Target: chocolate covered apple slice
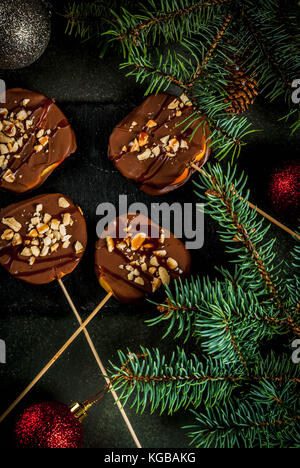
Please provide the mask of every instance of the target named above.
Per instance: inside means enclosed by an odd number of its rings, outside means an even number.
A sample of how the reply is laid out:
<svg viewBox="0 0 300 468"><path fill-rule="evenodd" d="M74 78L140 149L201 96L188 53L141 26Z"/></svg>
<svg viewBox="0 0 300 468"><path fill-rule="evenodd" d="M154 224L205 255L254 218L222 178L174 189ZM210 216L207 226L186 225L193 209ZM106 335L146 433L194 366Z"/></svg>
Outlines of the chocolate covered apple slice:
<svg viewBox="0 0 300 468"><path fill-rule="evenodd" d="M67 196L60 194L45 194L10 206L0 211L0 264L12 275L29 283L38 284L44 284L59 279L73 271L79 263L84 253L87 243L87 235L86 224L81 209L75 205Z"/></svg>
<svg viewBox="0 0 300 468"><path fill-rule="evenodd" d="M140 184L140 188L147 193L153 195L160 195L171 191L179 187L188 181L195 170L189 164L193 163L200 167L206 162L210 154L210 149L208 142L210 133L205 117L196 115L195 111L185 95L180 98L166 94L159 94L148 97L140 106L135 109L116 126L110 137L108 154L110 159L121 173L127 178Z"/></svg>
<svg viewBox="0 0 300 468"><path fill-rule="evenodd" d="M18 88L6 91L6 103L0 103L0 187L6 190L18 193L23 193L36 188L42 184L58 165L62 163L69 155L76 151L77 146L74 133L67 119L60 109L55 105L54 100L35 92Z"/></svg>
<svg viewBox="0 0 300 468"><path fill-rule="evenodd" d="M171 233L160 227L142 215L132 214L126 214L118 218L109 224L97 242L95 256L95 269L97 277L101 285L107 292L111 292L121 302L129 303L138 301L154 293L164 285L168 285L171 280L189 275L191 261L189 253L182 242Z"/></svg>

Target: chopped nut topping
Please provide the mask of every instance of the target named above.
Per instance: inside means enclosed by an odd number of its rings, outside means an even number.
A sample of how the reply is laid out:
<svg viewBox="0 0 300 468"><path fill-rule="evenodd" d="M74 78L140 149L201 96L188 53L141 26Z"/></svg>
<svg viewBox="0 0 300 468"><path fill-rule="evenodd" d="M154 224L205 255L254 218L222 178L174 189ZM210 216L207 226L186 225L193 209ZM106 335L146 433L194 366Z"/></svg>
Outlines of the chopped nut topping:
<svg viewBox="0 0 300 468"><path fill-rule="evenodd" d="M65 213L63 216L63 224L64 226L68 226L69 225L71 220L71 216L70 213Z"/></svg>
<svg viewBox="0 0 300 468"><path fill-rule="evenodd" d="M144 281L144 279L140 276L139 276L135 278L134 281L136 283L142 286L145 284Z"/></svg>
<svg viewBox="0 0 300 468"><path fill-rule="evenodd" d="M157 258L154 256L152 256L150 260L150 265L157 267L159 266L159 264Z"/></svg>
<svg viewBox="0 0 300 468"><path fill-rule="evenodd" d="M177 138L172 138L169 142L169 147L175 152L177 152L179 148L179 140L178 142Z"/></svg>
<svg viewBox="0 0 300 468"><path fill-rule="evenodd" d="M152 276L153 275L156 273L157 269L157 268L153 266L149 268L149 272Z"/></svg>
<svg viewBox="0 0 300 468"><path fill-rule="evenodd" d="M44 129L40 129L37 133L36 136L39 140L44 134Z"/></svg>
<svg viewBox="0 0 300 468"><path fill-rule="evenodd" d="M78 254L84 251L84 248L82 244L78 241L74 244L76 245L74 246L76 254Z"/></svg>
<svg viewBox="0 0 300 468"><path fill-rule="evenodd" d="M39 143L44 147L48 142L49 141L49 137L47 136L45 136L39 139Z"/></svg>
<svg viewBox="0 0 300 468"><path fill-rule="evenodd" d="M183 148L188 148L188 145L186 141L185 140L181 140L180 147Z"/></svg>
<svg viewBox="0 0 300 468"><path fill-rule="evenodd" d="M192 106L192 104L188 97L184 94L183 93L180 97L181 100L184 105L188 106Z"/></svg>
<svg viewBox="0 0 300 468"><path fill-rule="evenodd" d="M60 197L58 201L58 206L61 208L67 208L71 205L70 204L65 198L61 197Z"/></svg>
<svg viewBox="0 0 300 468"><path fill-rule="evenodd" d="M143 132L142 131L139 135L139 139L138 142L140 146L144 146L148 143L149 139L149 135L147 133Z"/></svg>
<svg viewBox="0 0 300 468"><path fill-rule="evenodd" d="M43 220L44 223L47 224L49 223L52 218L52 216L50 214L46 213L45 214Z"/></svg>
<svg viewBox="0 0 300 468"><path fill-rule="evenodd" d="M54 242L54 244L50 247L51 253L53 253L58 250L59 246L59 243L58 242ZM77 251L76 253L78 253Z"/></svg>
<svg viewBox="0 0 300 468"><path fill-rule="evenodd" d="M153 252L154 254L155 255L161 257L163 257L167 255L167 251L165 250L157 250Z"/></svg>
<svg viewBox="0 0 300 468"><path fill-rule="evenodd" d="M128 280L132 281L134 278L133 272L130 272L127 276Z"/></svg>
<svg viewBox="0 0 300 468"><path fill-rule="evenodd" d="M6 182L11 183L13 183L15 180L15 176L11 170L9 169L8 169L3 176L3 178Z"/></svg>
<svg viewBox="0 0 300 468"><path fill-rule="evenodd" d="M53 218L51 221L50 226L52 230L59 230L60 225L60 221L57 219Z"/></svg>
<svg viewBox="0 0 300 468"><path fill-rule="evenodd" d="M152 128L158 125L157 124L154 120L149 120L146 125L147 127Z"/></svg>
<svg viewBox="0 0 300 468"><path fill-rule="evenodd" d="M35 145L34 148L35 152L39 152L43 150L43 146L41 145Z"/></svg>
<svg viewBox="0 0 300 468"><path fill-rule="evenodd" d="M177 268L178 266L178 262L174 259L170 257L167 260L167 264L170 269L173 270Z"/></svg>
<svg viewBox="0 0 300 468"><path fill-rule="evenodd" d="M14 232L18 232L21 230L22 226L19 222L17 222L15 218L11 217L12 218L2 218L2 224L6 225L11 228Z"/></svg>
<svg viewBox="0 0 300 468"><path fill-rule="evenodd" d="M45 233L50 229L48 225L46 224L42 224L42 225L37 227L37 229L40 235L41 233L41 235Z"/></svg>
<svg viewBox="0 0 300 468"><path fill-rule="evenodd" d="M11 229L7 229L7 231L6 229L2 235L1 234L1 239L4 240L11 240L14 236L14 231Z"/></svg>
<svg viewBox="0 0 300 468"><path fill-rule="evenodd" d="M144 233L138 233L132 238L131 242L131 246L132 250L136 251L136 250L140 249L140 248L145 241L146 237L146 234Z"/></svg>
<svg viewBox="0 0 300 468"><path fill-rule="evenodd" d="M159 243L162 244L165 242L165 233L163 229L162 229L159 240Z"/></svg>
<svg viewBox="0 0 300 468"><path fill-rule="evenodd" d="M130 146L130 152L132 152L139 151L140 149L139 144L137 139L134 139L134 140Z"/></svg>
<svg viewBox="0 0 300 468"><path fill-rule="evenodd" d="M34 257L38 257L40 254L40 249L36 246L32 246L31 249L32 255L33 253Z"/></svg>
<svg viewBox="0 0 300 468"><path fill-rule="evenodd" d="M62 224L61 226L60 224L59 230L60 234L62 237L66 236L66 227Z"/></svg>
<svg viewBox="0 0 300 468"><path fill-rule="evenodd" d="M152 282L152 291L153 293L157 291L161 285L161 280L158 278L154 278Z"/></svg>
<svg viewBox="0 0 300 468"><path fill-rule="evenodd" d="M143 153L137 156L138 159L141 160L145 160L149 158L150 158L151 154L151 151L148 147Z"/></svg>
<svg viewBox="0 0 300 468"><path fill-rule="evenodd" d="M0 133L0 143L6 144L11 143L15 142L14 141L14 139L8 136L3 134L4 133Z"/></svg>
<svg viewBox="0 0 300 468"><path fill-rule="evenodd" d="M24 110L22 108L22 110L18 112L16 116L18 120L22 121L26 119L28 117L28 113Z"/></svg>
<svg viewBox="0 0 300 468"><path fill-rule="evenodd" d="M0 151L2 155L7 154L9 153L8 146L7 148L6 144L1 143L0 146Z"/></svg>
<svg viewBox="0 0 300 468"><path fill-rule="evenodd" d="M32 253L30 248L26 247L22 250L21 254L22 256L31 257Z"/></svg>
<svg viewBox="0 0 300 468"><path fill-rule="evenodd" d="M110 236L106 236L106 238L107 248L109 253L113 252L114 248L114 241Z"/></svg>
<svg viewBox="0 0 300 468"><path fill-rule="evenodd" d="M168 109L171 110L175 109L179 106L179 102L178 99L174 99L168 106Z"/></svg>
<svg viewBox="0 0 300 468"><path fill-rule="evenodd" d="M43 241L44 245L46 246L50 246L52 241L50 237L48 236L44 238Z"/></svg>
<svg viewBox="0 0 300 468"><path fill-rule="evenodd" d="M160 152L160 148L161 147L157 146L153 148L152 147L152 152L156 157L159 156Z"/></svg>
<svg viewBox="0 0 300 468"><path fill-rule="evenodd" d="M48 246L44 246L40 254L41 257L43 257L47 256L49 252L49 248Z"/></svg>
<svg viewBox="0 0 300 468"><path fill-rule="evenodd" d="M22 238L20 234L16 233L13 238L12 241L12 246L17 246L22 244Z"/></svg>
<svg viewBox="0 0 300 468"><path fill-rule="evenodd" d="M32 238L34 238L38 237L38 233L36 229L32 229L29 233L28 236Z"/></svg>
<svg viewBox="0 0 300 468"><path fill-rule="evenodd" d="M170 281L170 277L167 271L164 267L160 266L159 269L159 277L161 281L164 285L169 285Z"/></svg>
<svg viewBox="0 0 300 468"><path fill-rule="evenodd" d="M16 134L16 128L14 124L10 122L9 121L4 130L4 131L6 134L12 137L14 137Z"/></svg>
<svg viewBox="0 0 300 468"><path fill-rule="evenodd" d="M166 145L168 143L170 136L168 135L166 136L161 138L160 141L164 144L162 145Z"/></svg>

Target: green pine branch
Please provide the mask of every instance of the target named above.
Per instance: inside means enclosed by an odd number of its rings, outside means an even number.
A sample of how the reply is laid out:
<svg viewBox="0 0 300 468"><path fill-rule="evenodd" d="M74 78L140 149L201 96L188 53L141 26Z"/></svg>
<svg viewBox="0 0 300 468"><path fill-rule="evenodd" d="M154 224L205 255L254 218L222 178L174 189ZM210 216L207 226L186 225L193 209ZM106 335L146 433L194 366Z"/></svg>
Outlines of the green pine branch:
<svg viewBox="0 0 300 468"><path fill-rule="evenodd" d="M203 403L207 408L222 405L235 393L238 395L247 388L251 388L250 384L255 386L251 394L251 399L258 399L255 392L259 395L259 402L263 401L261 395L271 384L277 394L284 395L288 388L295 395L296 389L300 382L298 370L284 356L280 365L277 363L274 355L270 354L263 362L252 367L250 373L246 371L243 365L227 364L222 361L209 358L200 359L193 353L189 358L184 351L178 348L172 355L169 361L156 349L150 350L141 346L141 354L129 352L125 354L119 350L120 365L111 364L110 372L114 387L118 392L121 400L124 405L130 400L131 407L135 407L137 411L143 413L147 407L152 412L159 410L161 414L165 412L172 414L182 408L192 407L197 408Z"/></svg>
<svg viewBox="0 0 300 468"><path fill-rule="evenodd" d="M189 430L189 436L191 439L191 445L197 448L289 448L295 446L295 441L299 441L300 435L299 414L291 414L279 405L275 406L270 411L270 408L258 403L242 401L238 401L234 403L229 403L221 408L209 408L204 412L200 414L193 411L196 419L196 425L184 427Z"/></svg>
<svg viewBox="0 0 300 468"><path fill-rule="evenodd" d="M219 15L222 11L221 7L226 4L231 2L231 0L171 0L158 2L154 0L145 0L147 1L140 5L137 11L129 11L124 8L120 16L114 11L115 22L107 33L114 40L118 41L124 53L133 46L141 44L149 46L158 45L162 43L179 42L185 38L189 38L193 34L206 26L212 18Z"/></svg>
<svg viewBox="0 0 300 468"><path fill-rule="evenodd" d="M186 342L194 337L197 352L189 356L179 347L169 360L156 349L151 350L141 347L141 354L119 352L120 364L111 364L112 380L124 403L130 402L131 406L142 412L147 410L173 413L180 409L192 408L196 417L196 424L189 428L192 446L201 447L295 447L299 445L299 367L291 361L291 356L278 351L278 346L282 344L282 335L289 336L288 331L299 336L299 279L294 270L299 266L300 252L299 246L292 248L292 266L286 261L279 265L274 249L274 239L267 239L269 226L249 204L249 192L245 191L246 180L244 176L237 177L236 170L229 166L227 173L218 164L204 168L196 185L199 198L206 201L206 210L220 225L219 233L229 253L234 255L234 268L232 272L220 267L217 279L203 278L192 278L175 282L174 288L166 288L167 301L156 305L160 315L148 321L149 325L168 324L164 337L174 331L175 338L183 337Z"/></svg>
<svg viewBox="0 0 300 468"><path fill-rule="evenodd" d="M234 255L235 271L231 273L223 268L220 272L225 279L212 281L208 278L194 278L177 282L174 288L166 288L166 301L163 305L154 302L160 314L147 321L150 326L166 324L167 328L164 337L172 332L175 338L183 337L186 342L192 336L198 338L205 351L223 359L233 360L234 356L247 362L249 357L256 355L254 344L258 345L261 340L290 331L299 337L299 277L289 267L287 263L283 264L278 261L274 249L275 239L266 239L270 225L252 208L248 205L249 193L244 191L247 179L243 176L237 179L236 172L229 167L227 175L219 165L212 167L208 165L200 177L200 182L195 184L200 199L206 202L205 209L218 223L221 228L219 232L221 238L226 244L226 251ZM299 262L299 250L297 246L294 253L295 261L294 270ZM249 348L246 337L249 332L252 337Z"/></svg>
<svg viewBox="0 0 300 468"><path fill-rule="evenodd" d="M279 98L286 101L288 107L282 119L289 123L292 134L300 128L300 109L291 103L292 81L300 75L300 57L297 42L290 35L277 0L262 1L250 0L243 2L236 0L174 0L162 1L148 0L138 4L125 0L111 3L109 9L103 0L82 2L76 1L69 5L65 13L67 24L66 32L85 39L97 38L102 48L102 54L109 48L113 47L122 51L124 58L121 68L128 68L128 75L133 75L138 82L146 84L146 94L167 91L174 83L178 88L178 93L185 92L195 107L195 113L188 122L182 122L186 127L201 114L206 116L212 133L206 137L219 159L229 156L233 158L238 156L250 133L254 131L247 117L235 114L236 110L244 112L253 101L258 92L271 101ZM244 85L234 83L233 69L238 66L245 78ZM230 103L233 98L235 102L233 113Z"/></svg>

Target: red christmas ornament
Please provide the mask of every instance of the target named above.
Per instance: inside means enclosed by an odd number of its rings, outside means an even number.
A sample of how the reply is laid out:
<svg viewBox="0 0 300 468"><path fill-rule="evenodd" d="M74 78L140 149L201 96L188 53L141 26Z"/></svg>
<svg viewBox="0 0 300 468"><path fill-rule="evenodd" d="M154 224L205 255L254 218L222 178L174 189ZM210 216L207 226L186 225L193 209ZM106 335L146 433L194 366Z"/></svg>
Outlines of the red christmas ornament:
<svg viewBox="0 0 300 468"><path fill-rule="evenodd" d="M42 403L33 405L24 411L16 424L15 433L18 445L22 448L81 448L83 437L83 432L81 422L72 413L67 405L56 402L44 402Z"/></svg>
<svg viewBox="0 0 300 468"><path fill-rule="evenodd" d="M281 216L297 222L297 218L299 214L300 186L300 161L291 161L284 164L284 166L275 170L271 176L268 190L268 194L274 210Z"/></svg>

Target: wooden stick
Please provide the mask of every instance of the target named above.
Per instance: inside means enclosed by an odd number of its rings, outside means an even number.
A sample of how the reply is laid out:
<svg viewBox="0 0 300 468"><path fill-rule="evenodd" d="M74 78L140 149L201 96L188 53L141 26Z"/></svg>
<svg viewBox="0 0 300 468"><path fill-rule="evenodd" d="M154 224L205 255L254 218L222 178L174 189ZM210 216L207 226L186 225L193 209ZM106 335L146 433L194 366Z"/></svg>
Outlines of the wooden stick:
<svg viewBox="0 0 300 468"><path fill-rule="evenodd" d="M112 387L111 381L108 376L104 366L97 351L91 338L86 328L84 328L83 331L94 356L109 389L116 403L118 408L129 431L132 437L137 448L142 448L142 447L132 426L123 407L120 402L118 396L115 391ZM58 282L66 298L78 321L81 326L82 324L82 320L64 284L60 278Z"/></svg>
<svg viewBox="0 0 300 468"><path fill-rule="evenodd" d="M0 424L6 417L27 394L41 378L50 368L69 346L91 321L101 309L105 305L112 295L112 293L108 293L106 296L94 310L90 315L74 333L55 355L48 363L39 373L25 389L9 407L0 417Z"/></svg>
<svg viewBox="0 0 300 468"><path fill-rule="evenodd" d="M255 210L271 222L276 225L280 228L299 240L300 240L300 235L293 231L283 224L256 206L247 200L248 205L254 210ZM198 167L196 164L192 163L190 165L192 168L196 170L203 175L207 177L209 177L209 176L203 169ZM243 197L240 197L241 200L244 200Z"/></svg>

